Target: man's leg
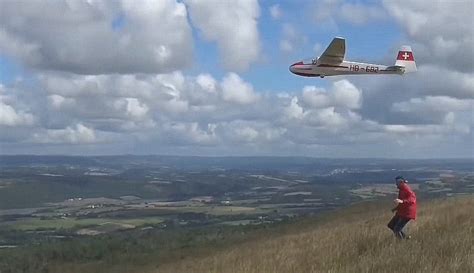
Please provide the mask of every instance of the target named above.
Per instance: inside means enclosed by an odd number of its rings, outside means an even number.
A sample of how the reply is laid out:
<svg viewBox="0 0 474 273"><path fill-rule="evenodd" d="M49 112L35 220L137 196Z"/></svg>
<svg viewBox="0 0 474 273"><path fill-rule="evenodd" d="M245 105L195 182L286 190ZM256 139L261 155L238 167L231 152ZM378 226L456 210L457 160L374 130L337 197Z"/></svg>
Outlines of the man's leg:
<svg viewBox="0 0 474 273"><path fill-rule="evenodd" d="M398 215L394 215L387 225L387 227L393 231L394 231L394 228L398 221L399 221L399 217Z"/></svg>
<svg viewBox="0 0 474 273"><path fill-rule="evenodd" d="M395 225L393 229L393 231L396 237L400 239L405 239L406 237L405 232L404 234L403 229L405 226L410 220L410 219L402 217L399 217L399 218Z"/></svg>

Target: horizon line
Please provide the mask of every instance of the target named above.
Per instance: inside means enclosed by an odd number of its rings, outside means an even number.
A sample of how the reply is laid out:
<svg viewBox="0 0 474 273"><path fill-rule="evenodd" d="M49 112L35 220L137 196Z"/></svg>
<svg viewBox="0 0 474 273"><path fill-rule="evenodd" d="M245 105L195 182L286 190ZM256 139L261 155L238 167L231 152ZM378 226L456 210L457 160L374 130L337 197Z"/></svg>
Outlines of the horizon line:
<svg viewBox="0 0 474 273"><path fill-rule="evenodd" d="M400 157L349 157L350 156L332 157L322 156L322 157L302 155L190 155L168 154L132 154L127 153L123 154L98 154L92 155L70 154L0 154L0 157L26 156L37 157L54 157L58 156L65 157L120 157L128 156L143 157L184 157L192 158L190 157L201 158L298 158L321 159L351 159L355 160L360 159L367 159L390 160L474 160L474 157L423 157L408 157L404 158Z"/></svg>

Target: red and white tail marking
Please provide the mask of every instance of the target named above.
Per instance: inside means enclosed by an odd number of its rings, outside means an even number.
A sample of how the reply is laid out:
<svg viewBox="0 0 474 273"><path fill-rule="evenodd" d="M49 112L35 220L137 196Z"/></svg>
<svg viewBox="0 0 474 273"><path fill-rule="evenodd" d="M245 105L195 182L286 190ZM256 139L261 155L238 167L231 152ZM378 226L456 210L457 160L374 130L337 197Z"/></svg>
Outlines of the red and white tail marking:
<svg viewBox="0 0 474 273"><path fill-rule="evenodd" d="M405 68L405 73L418 71L417 70L413 52L410 46L402 46L398 53L397 58L395 64L396 66L400 66Z"/></svg>
<svg viewBox="0 0 474 273"><path fill-rule="evenodd" d="M414 61L414 57L412 52L408 51L399 51L397 58L397 60L408 61Z"/></svg>

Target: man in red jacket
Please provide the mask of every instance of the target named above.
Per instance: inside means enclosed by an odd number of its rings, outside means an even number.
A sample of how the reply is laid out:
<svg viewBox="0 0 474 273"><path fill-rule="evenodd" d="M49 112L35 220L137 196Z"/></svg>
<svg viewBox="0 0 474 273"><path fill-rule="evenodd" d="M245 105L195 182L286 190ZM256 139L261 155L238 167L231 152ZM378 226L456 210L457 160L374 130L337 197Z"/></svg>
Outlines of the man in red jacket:
<svg viewBox="0 0 474 273"><path fill-rule="evenodd" d="M398 198L394 200L396 207L391 210L396 213L390 221L387 226L392 230L397 238L402 239L406 239L411 238L403 232L403 229L407 223L411 220L416 218L416 195L409 186L407 181L402 176L398 176L395 178L397 187L399 190Z"/></svg>

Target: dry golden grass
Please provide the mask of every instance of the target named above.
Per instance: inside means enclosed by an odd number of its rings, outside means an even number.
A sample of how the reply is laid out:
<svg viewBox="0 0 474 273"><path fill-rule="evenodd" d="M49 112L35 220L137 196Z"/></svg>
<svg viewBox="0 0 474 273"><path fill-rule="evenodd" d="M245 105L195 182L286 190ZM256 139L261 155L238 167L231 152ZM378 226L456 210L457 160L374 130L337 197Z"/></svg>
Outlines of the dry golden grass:
<svg viewBox="0 0 474 273"><path fill-rule="evenodd" d="M474 272L474 199L472 195L463 198L436 200L420 204L417 221L409 223L409 231L413 239L400 241L395 239L386 226L392 216L389 204L364 203L338 212L331 216L323 218L323 223L319 220L312 224L308 223L270 234L265 234L259 239L248 241L206 257L187 258L176 263L163 265L149 272L156 273L257 273L322 272L329 273L372 272L376 273L393 272L425 272L436 273L459 272L465 273Z"/></svg>

